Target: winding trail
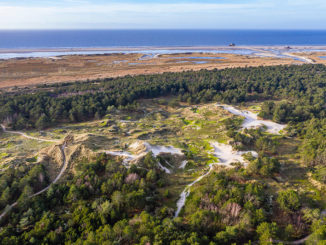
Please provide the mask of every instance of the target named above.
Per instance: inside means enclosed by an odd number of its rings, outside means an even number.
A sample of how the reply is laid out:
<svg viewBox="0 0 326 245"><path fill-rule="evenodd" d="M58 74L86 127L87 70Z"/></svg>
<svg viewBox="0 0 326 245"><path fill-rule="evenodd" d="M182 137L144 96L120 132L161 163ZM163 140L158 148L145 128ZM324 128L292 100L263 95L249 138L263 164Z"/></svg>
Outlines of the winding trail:
<svg viewBox="0 0 326 245"><path fill-rule="evenodd" d="M59 143L59 141L58 140L44 139L31 136L19 131L13 131L7 130L5 126L2 124L0 125L2 129L5 133L17 134L29 139L45 142L50 142Z"/></svg>
<svg viewBox="0 0 326 245"><path fill-rule="evenodd" d="M265 57L284 58L288 58L292 59L296 61L300 61L306 63L312 64L316 63L313 60L301 55L298 55L294 53L292 53L288 50L276 49L268 49L270 50L259 48L250 48L249 50L256 52L254 54L254 55L260 57Z"/></svg>
<svg viewBox="0 0 326 245"><path fill-rule="evenodd" d="M38 192L31 195L27 198L32 198L41 194L45 192L50 188L52 184L54 184L60 179L67 168L68 164L68 162L66 160L66 156L64 150L66 146L66 143L57 146L61 148L60 149L62 156L62 167L59 173L53 181L46 187ZM26 138L44 142L53 142L57 143L60 142L56 140L44 139L38 138L30 136L22 132L10 131L6 130L6 128L5 126L1 124L0 126L4 132L15 134L18 134ZM16 206L17 206L18 202L17 201L15 202L9 206L7 206L0 216L0 222L4 216L9 212L12 211L10 210Z"/></svg>
<svg viewBox="0 0 326 245"><path fill-rule="evenodd" d="M218 158L220 162L216 163L213 163L209 165L209 170L194 181L185 187L184 191L180 194L180 197L177 202L177 209L175 213L175 218L179 216L180 211L181 211L185 204L186 200L190 193L190 187L192 186L208 175L212 170L214 166L215 165L219 165L228 167L232 167L231 164L233 162L240 162L244 164L246 163L245 159L241 156L247 153L251 153L253 157L258 157L258 153L254 151L234 151L231 145L229 145L216 142L211 142L211 145L215 151L211 153Z"/></svg>
<svg viewBox="0 0 326 245"><path fill-rule="evenodd" d="M284 55L289 57L292 58L299 60L306 63L313 64L314 64L314 61L306 57L297 55L290 53L283 53Z"/></svg>
<svg viewBox="0 0 326 245"><path fill-rule="evenodd" d="M199 177L194 181L188 185L186 187L182 193L181 192L180 197L178 201L177 202L177 209L174 216L175 218L179 216L179 214L184 206L185 204L186 198L189 196L190 192L190 187L192 186L208 175L209 175L213 168L214 164L210 164L209 169L207 172Z"/></svg>
<svg viewBox="0 0 326 245"><path fill-rule="evenodd" d="M257 152L251 151L234 151L232 146L215 142L211 142L211 144L214 149L214 155L219 159L219 163L212 163L208 171L204 174L199 177L193 182L186 186L184 190L180 195L180 197L177 202L177 209L174 216L175 218L179 216L179 214L184 206L187 198L190 193L190 187L208 175L212 170L214 165L218 164L223 165L227 167L232 167L231 164L233 162L237 162L246 163L242 155L247 153L251 153L253 157L258 157ZM226 110L235 115L244 117L245 118L241 126L243 128L253 128L263 126L267 127L266 131L273 134L277 134L287 126L283 125L270 121L258 119L258 115L252 112L243 110L239 110L232 106L226 105L216 105Z"/></svg>
<svg viewBox="0 0 326 245"><path fill-rule="evenodd" d="M226 105L217 105L235 115L244 117L245 119L240 127L245 128L253 128L261 126L267 126L267 132L274 134L280 134L280 131L284 129L286 125L279 124L271 121L258 119L257 114L247 111L243 110L239 110L232 106ZM231 146L213 142L212 144L215 149L219 149L217 150L216 155L220 160L222 165L228 166L232 157L233 157L232 161L237 160L241 161L242 155L241 153L247 153L245 152L238 152L231 154L233 152ZM177 209L174 218L178 217L180 212L185 204L186 199L190 193L190 187L208 175L212 170L215 163L211 164L208 172L198 178L193 182L187 186L181 194L179 199L177 202ZM303 244L310 238L312 234L311 234L303 238L295 241L290 241L272 240L272 243L280 243L292 245L296 245ZM321 212L321 216L326 216L326 210ZM251 151L252 155L257 158L257 153ZM307 60L308 64L310 62ZM221 158L224 157L225 159Z"/></svg>
<svg viewBox="0 0 326 245"><path fill-rule="evenodd" d="M313 234L309 234L309 235L301 239L293 241L289 241L275 240L271 241L274 243L281 243L285 244L294 245L304 244L312 235ZM324 211L321 211L320 218L322 218L326 216L326 210L322 210ZM311 241L314 242L317 244L318 241Z"/></svg>
<svg viewBox="0 0 326 245"><path fill-rule="evenodd" d="M181 165L179 167L180 169L184 169L186 166L188 162L189 161L185 160L183 161L182 161Z"/></svg>

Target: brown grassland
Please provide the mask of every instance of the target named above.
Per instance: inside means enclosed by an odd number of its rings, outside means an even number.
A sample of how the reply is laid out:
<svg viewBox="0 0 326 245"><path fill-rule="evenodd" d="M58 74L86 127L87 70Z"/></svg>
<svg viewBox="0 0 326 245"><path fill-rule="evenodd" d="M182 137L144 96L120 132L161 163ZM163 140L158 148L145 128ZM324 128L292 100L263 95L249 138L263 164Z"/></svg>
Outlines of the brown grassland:
<svg viewBox="0 0 326 245"><path fill-rule="evenodd" d="M257 66L287 65L296 64L303 64L304 62L289 58L267 57L251 56L247 55L225 54L192 53L182 54L168 54L155 57L144 58L142 53L128 54L124 54L93 55L71 55L48 58L34 58L18 59L0 60L0 88L8 88L16 86L20 87L39 84L78 81L83 81L88 79L92 79L130 75L147 74L156 74L166 72L177 72L190 70L211 69L220 69L236 67ZM316 63L326 64L326 60L318 58L326 53L297 53L297 55L310 59ZM200 59L193 59L190 57L200 57ZM220 57L215 59L212 57Z"/></svg>

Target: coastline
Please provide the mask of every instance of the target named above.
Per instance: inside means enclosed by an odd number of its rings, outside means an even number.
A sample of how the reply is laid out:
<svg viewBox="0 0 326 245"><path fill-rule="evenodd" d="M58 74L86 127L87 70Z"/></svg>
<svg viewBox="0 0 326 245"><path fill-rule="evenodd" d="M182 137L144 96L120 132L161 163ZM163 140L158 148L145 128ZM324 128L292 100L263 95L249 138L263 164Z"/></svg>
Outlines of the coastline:
<svg viewBox="0 0 326 245"><path fill-rule="evenodd" d="M183 46L175 47L136 47L94 48L54 49L20 49L18 53L11 53L11 50L0 49L0 90L4 88L8 88L16 86L21 87L33 85L65 82L82 81L130 75L160 74L166 72L179 72L205 69L209 70L216 69L224 69L228 68L285 65L320 64L326 65L326 59L322 58L326 53L326 46L292 46L288 48L284 46L238 46L234 47L224 46L197 46L187 47Z"/></svg>
<svg viewBox="0 0 326 245"><path fill-rule="evenodd" d="M48 58L52 59L64 56L92 56L100 55L129 54L159 55L176 54L196 53L219 54L231 54L240 55L278 57L280 58L288 56L289 53L303 53L322 52L326 52L326 46L314 46L310 45L300 46L283 46L279 45L269 46L260 46L254 45L252 46L244 45L242 46L151 46L129 47L106 47L102 48L98 47L90 48L43 48L27 49L23 48L19 49L8 49L0 48L0 60L19 59L42 58Z"/></svg>
<svg viewBox="0 0 326 245"><path fill-rule="evenodd" d="M184 50L182 51L191 50L206 50L208 51L223 50L256 49L271 49L282 50L286 49L290 51L293 50L297 50L301 51L310 50L326 50L326 45L289 45L290 49L287 49L287 45L246 45L228 46L224 45L219 46L218 45L214 46L141 46L129 47L125 46L117 47L83 47L49 48L12 48L14 49L6 48L0 48L0 54L9 53L21 53L44 52L88 52L86 51L95 52L136 52L149 51L172 50Z"/></svg>

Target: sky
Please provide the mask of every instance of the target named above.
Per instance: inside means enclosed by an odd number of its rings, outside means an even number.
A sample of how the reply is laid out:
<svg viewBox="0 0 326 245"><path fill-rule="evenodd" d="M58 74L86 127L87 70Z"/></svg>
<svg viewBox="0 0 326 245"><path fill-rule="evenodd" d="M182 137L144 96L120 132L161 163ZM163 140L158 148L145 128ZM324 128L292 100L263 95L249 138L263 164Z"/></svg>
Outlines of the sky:
<svg viewBox="0 0 326 245"><path fill-rule="evenodd" d="M200 0L159 0L153 1L143 0L54 0L0 0L0 29L306 29L326 29L326 0Z"/></svg>

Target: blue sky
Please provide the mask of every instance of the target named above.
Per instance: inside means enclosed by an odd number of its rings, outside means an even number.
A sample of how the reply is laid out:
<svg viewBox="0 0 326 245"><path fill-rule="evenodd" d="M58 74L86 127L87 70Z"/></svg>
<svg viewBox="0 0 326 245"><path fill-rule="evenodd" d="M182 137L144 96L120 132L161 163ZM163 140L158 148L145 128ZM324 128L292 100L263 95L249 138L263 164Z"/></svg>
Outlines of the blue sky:
<svg viewBox="0 0 326 245"><path fill-rule="evenodd" d="M143 0L62 0L51 1L47 0L0 0L0 29L326 29L326 0L320 0L205 0L201 1L195 0L159 0L155 1Z"/></svg>

